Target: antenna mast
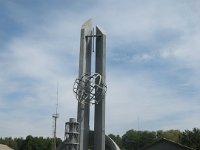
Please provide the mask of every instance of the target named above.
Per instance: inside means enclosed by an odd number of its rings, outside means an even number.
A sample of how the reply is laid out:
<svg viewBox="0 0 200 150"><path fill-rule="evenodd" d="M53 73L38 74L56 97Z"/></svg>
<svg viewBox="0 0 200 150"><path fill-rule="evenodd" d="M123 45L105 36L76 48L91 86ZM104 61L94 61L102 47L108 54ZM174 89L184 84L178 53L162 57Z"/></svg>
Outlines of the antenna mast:
<svg viewBox="0 0 200 150"><path fill-rule="evenodd" d="M56 150L56 134L57 122L57 118L59 118L59 115L57 111L58 111L58 81L57 84L57 99L56 106L56 110L54 114L52 116L54 122L53 127L53 141L54 139L53 145L54 143L54 148L52 149Z"/></svg>

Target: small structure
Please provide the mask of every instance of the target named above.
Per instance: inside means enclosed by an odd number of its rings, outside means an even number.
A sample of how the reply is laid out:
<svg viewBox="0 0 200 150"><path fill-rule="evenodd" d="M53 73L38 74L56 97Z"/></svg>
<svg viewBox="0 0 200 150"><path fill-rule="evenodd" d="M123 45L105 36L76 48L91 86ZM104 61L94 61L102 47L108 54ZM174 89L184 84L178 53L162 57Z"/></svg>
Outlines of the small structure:
<svg viewBox="0 0 200 150"><path fill-rule="evenodd" d="M0 144L0 150L15 150L11 148L6 145Z"/></svg>
<svg viewBox="0 0 200 150"><path fill-rule="evenodd" d="M65 124L65 149L68 150L78 150L79 148L79 123L75 121L77 120L74 118L70 118L68 123L67 121Z"/></svg>
<svg viewBox="0 0 200 150"><path fill-rule="evenodd" d="M193 149L188 147L177 143L167 139L163 138L159 140L158 141L153 143L153 144L148 145L141 149L144 150L195 150Z"/></svg>

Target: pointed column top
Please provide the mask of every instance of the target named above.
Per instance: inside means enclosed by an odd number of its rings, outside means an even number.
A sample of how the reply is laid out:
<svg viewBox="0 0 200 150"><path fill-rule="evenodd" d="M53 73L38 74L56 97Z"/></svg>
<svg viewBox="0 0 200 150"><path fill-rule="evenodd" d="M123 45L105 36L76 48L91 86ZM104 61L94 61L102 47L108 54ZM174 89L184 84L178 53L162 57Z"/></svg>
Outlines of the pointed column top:
<svg viewBox="0 0 200 150"><path fill-rule="evenodd" d="M103 30L105 29L103 29L99 26L97 24L96 28L99 32L100 31L101 34L106 35L106 32Z"/></svg>
<svg viewBox="0 0 200 150"><path fill-rule="evenodd" d="M90 28L92 28L92 19L87 20L82 26L81 29Z"/></svg>

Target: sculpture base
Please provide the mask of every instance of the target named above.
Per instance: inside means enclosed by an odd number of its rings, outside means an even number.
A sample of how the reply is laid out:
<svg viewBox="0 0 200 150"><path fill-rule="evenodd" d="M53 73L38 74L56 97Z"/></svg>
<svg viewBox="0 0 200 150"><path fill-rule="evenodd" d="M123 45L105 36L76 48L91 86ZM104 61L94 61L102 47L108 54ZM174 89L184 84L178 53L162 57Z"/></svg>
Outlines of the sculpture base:
<svg viewBox="0 0 200 150"><path fill-rule="evenodd" d="M120 150L120 148L118 146L110 137L106 136L105 139L105 150ZM94 131L90 131L89 134L89 148L87 149L93 150L94 140ZM64 145L65 142L65 141L61 143L57 149L58 150L66 150L65 147L65 143Z"/></svg>

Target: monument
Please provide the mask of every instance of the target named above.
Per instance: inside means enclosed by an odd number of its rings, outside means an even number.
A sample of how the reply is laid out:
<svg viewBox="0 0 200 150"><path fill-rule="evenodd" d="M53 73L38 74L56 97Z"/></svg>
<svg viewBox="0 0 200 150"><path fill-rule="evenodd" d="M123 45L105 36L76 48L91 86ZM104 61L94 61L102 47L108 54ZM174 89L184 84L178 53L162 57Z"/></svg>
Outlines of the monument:
<svg viewBox="0 0 200 150"><path fill-rule="evenodd" d="M73 89L74 92L78 101L77 122L75 118L70 118L70 121L66 123L64 148L68 150L88 150L89 146L96 150L119 150L118 146L114 142L112 139L105 135L105 96L107 88L106 83L106 35L104 31L97 25L95 30L92 24L92 20L87 20L82 26L81 30L80 45L79 68L79 75L74 84ZM90 115L90 108L91 104L94 104L94 131L90 131L89 125ZM92 57L93 51L95 55L95 61L93 65ZM58 149L63 149L61 145ZM95 68L93 72L92 68ZM91 66L94 65L94 67Z"/></svg>
<svg viewBox="0 0 200 150"><path fill-rule="evenodd" d="M76 97L78 101L78 113L77 120L80 124L80 150L84 150L88 149L89 137L89 127L90 105L91 102L95 104L94 131L94 150L105 150L105 93L105 79L105 69L106 61L105 57L106 53L105 54L106 48L106 36L104 31L97 26L95 35L94 32L91 20L88 20L81 28L80 50L79 67L79 78L75 81L74 92L76 93ZM95 73L93 76L91 73L91 61L92 51L94 51L96 55L95 64ZM96 44L96 50L94 50L94 45ZM96 37L96 43L95 42Z"/></svg>

